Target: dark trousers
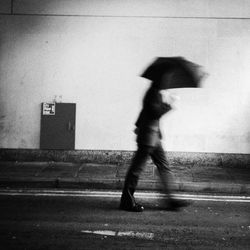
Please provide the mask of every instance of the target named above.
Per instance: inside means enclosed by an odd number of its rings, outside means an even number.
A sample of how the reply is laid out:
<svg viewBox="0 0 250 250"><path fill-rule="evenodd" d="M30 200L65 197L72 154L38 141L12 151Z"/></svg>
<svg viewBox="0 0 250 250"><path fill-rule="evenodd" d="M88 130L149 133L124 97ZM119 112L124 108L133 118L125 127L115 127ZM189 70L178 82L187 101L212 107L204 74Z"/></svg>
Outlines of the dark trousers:
<svg viewBox="0 0 250 250"><path fill-rule="evenodd" d="M129 169L126 176L122 195L121 202L129 203L133 205L135 204L135 201L133 195L137 186L138 181L141 173L145 166L149 156L151 157L153 162L156 166L158 170L165 192L169 197L170 193L170 173L169 164L166 158L165 153L162 147L160 140L155 146L150 146L142 145L138 144L138 149L135 154Z"/></svg>

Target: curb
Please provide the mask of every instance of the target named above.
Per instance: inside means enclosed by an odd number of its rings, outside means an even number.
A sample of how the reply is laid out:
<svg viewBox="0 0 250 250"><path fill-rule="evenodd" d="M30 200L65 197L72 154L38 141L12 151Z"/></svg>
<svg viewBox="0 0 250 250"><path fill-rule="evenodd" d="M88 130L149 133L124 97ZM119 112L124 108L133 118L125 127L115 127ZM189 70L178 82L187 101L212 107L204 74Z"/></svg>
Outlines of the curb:
<svg viewBox="0 0 250 250"><path fill-rule="evenodd" d="M97 189L121 190L123 186L123 181L118 181L114 179L104 180L76 180L72 178L0 178L0 188L10 188L14 187L19 188L38 188L73 189ZM250 184L241 184L237 183L235 184L208 182L182 182L178 183L175 183L173 187L173 191L176 192L212 193L235 194L239 194L250 195ZM160 191L161 187L160 183L155 181L140 181L138 185L138 190L149 191Z"/></svg>
<svg viewBox="0 0 250 250"><path fill-rule="evenodd" d="M129 164L120 165L116 164L83 163L57 162L20 162L0 161L0 187L9 187L52 188L85 189L103 189L122 190L124 179ZM250 172L248 168L242 168L222 167L210 165L205 166L201 165L185 166L174 165L171 169L175 182L172 190L178 192L191 192L214 193L241 194L250 194ZM138 185L138 190L162 190L162 188L157 171L156 167L151 164L149 164L141 176Z"/></svg>

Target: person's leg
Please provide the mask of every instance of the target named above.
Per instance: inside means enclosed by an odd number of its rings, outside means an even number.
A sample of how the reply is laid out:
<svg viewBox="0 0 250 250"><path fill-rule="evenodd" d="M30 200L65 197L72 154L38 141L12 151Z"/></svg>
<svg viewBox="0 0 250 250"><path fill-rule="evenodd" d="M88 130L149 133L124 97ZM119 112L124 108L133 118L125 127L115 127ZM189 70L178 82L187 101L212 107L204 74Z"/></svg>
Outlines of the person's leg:
<svg viewBox="0 0 250 250"><path fill-rule="evenodd" d="M177 210L181 207L183 207L189 205L189 203L185 201L174 199L171 194L172 191L173 179L170 168L169 169L169 164L164 151L161 145L161 143L160 142L151 155L152 159L154 163L157 167L164 189L167 199L165 205L167 210Z"/></svg>
<svg viewBox="0 0 250 250"><path fill-rule="evenodd" d="M146 146L138 145L138 149L133 158L132 162L128 171L126 175L124 186L121 199L120 208L122 209L134 211L141 210L143 210L143 207L135 202L133 195L137 186L140 174L146 164L150 151L150 147Z"/></svg>
<svg viewBox="0 0 250 250"><path fill-rule="evenodd" d="M156 166L158 170L161 181L163 185L164 191L167 196L168 199L172 198L171 197L171 193L173 181L173 179L170 168L169 169L169 164L164 151L162 147L160 141L159 143L155 148L151 155L153 162Z"/></svg>

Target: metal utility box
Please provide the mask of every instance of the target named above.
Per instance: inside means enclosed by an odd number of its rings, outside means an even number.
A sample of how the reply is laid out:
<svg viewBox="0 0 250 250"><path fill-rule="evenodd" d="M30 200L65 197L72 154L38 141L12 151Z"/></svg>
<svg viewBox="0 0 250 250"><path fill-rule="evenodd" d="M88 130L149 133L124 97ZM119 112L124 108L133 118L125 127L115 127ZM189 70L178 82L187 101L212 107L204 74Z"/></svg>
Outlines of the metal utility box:
<svg viewBox="0 0 250 250"><path fill-rule="evenodd" d="M71 150L75 149L75 124L76 104L72 103L42 103L41 110L41 120L40 143L40 149L62 149Z"/></svg>

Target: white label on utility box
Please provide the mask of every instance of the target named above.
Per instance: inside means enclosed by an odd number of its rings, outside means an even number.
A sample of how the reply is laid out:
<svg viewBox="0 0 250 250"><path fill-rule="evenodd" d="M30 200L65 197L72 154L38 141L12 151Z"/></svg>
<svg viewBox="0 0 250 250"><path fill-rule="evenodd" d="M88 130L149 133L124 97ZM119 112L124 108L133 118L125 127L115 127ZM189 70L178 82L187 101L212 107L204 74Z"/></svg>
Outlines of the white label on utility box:
<svg viewBox="0 0 250 250"><path fill-rule="evenodd" d="M55 115L55 103L43 103L43 115Z"/></svg>

